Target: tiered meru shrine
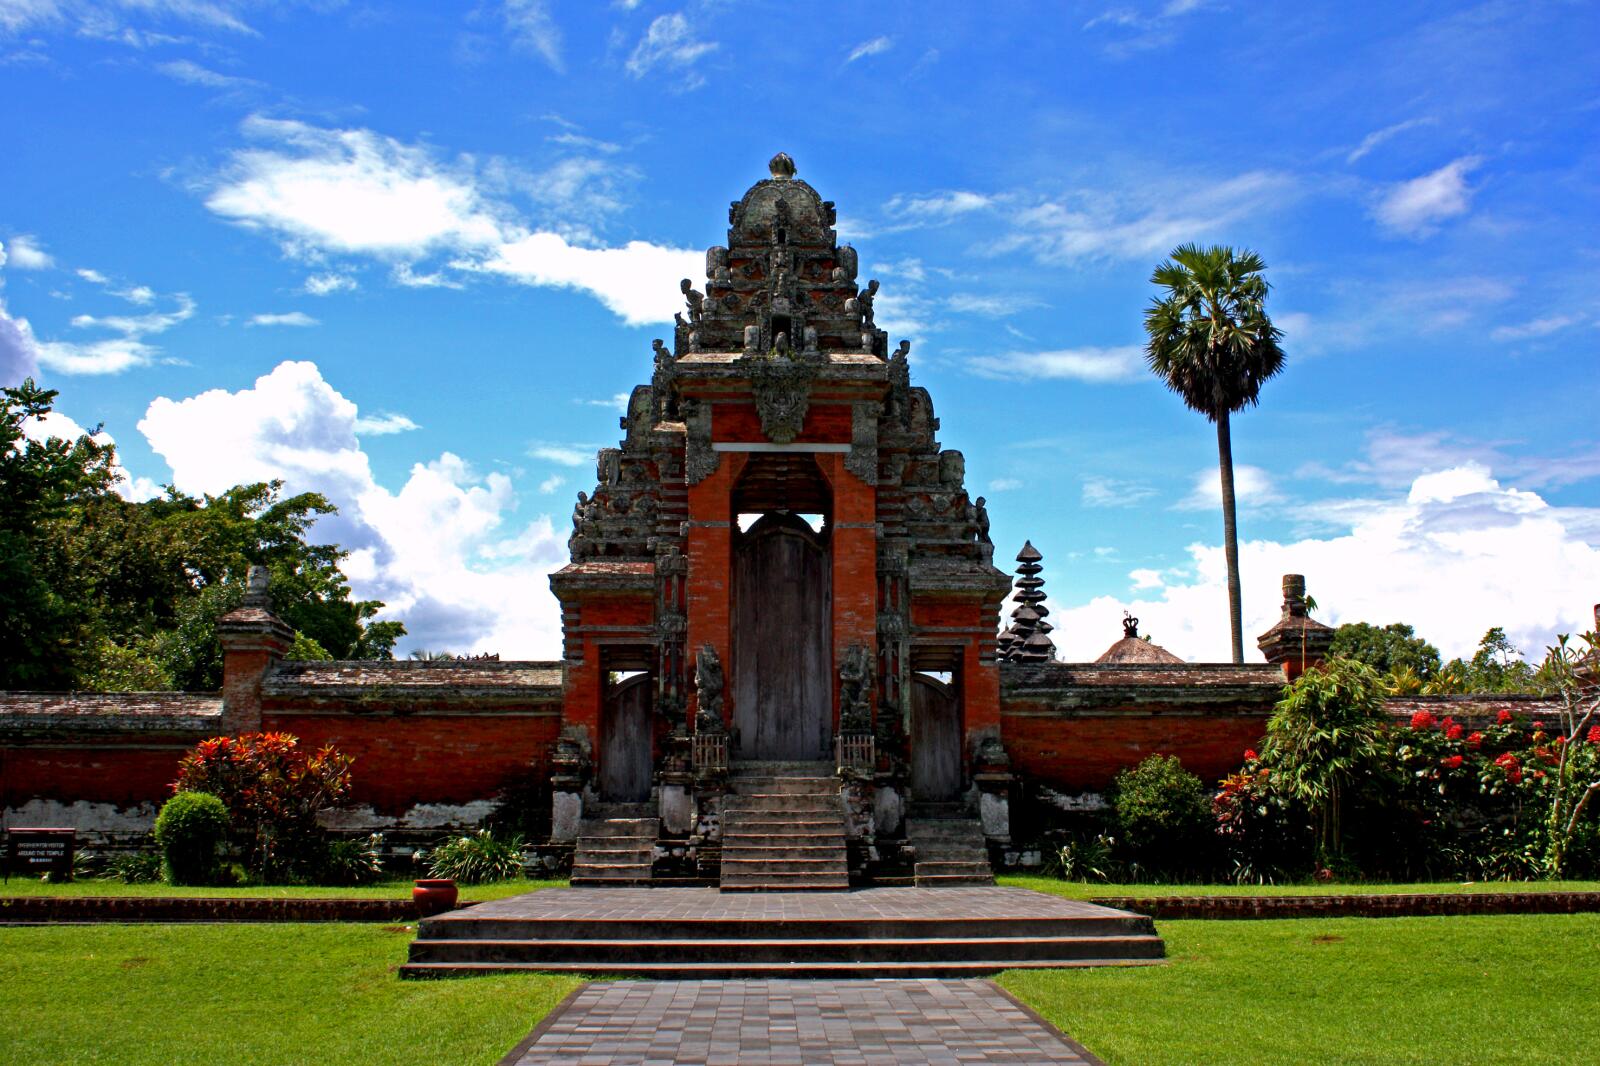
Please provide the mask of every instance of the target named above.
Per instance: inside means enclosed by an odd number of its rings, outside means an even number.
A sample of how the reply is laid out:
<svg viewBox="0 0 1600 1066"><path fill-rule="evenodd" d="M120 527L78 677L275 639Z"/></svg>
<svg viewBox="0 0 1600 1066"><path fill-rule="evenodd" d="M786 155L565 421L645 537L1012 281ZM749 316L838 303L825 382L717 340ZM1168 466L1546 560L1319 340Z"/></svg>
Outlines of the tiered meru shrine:
<svg viewBox="0 0 1600 1066"><path fill-rule="evenodd" d="M962 452L942 446L931 396L911 381L908 341L892 342L874 319L878 281L859 282L857 251L836 241L835 213L780 152L764 178L730 206L727 245L709 248L702 288L688 278L671 345L655 341L652 379L631 392L619 447L600 451L594 491L578 495L569 563L550 578L563 615L561 662L293 662L283 658L293 640L262 587L220 625L227 674L222 694L0 694L0 788L7 824L68 824L112 844L145 834L185 749L213 734L275 728L354 754L355 808L340 813L338 827L421 844L482 819L510 789L549 788L551 862L574 861L574 882L721 883L725 888L844 887L850 883L986 881L993 858L1012 863L1027 852L1013 835L1014 800L1065 808L1092 806L1113 775L1152 753L1176 753L1192 771L1216 779L1257 742L1286 675L1321 657L1332 631L1306 616L1303 581L1286 577L1284 619L1260 639L1265 664L1187 664L1138 636L1133 622L1097 663L1059 663L1049 634L1040 555L1029 543L1016 557L1016 580L995 566L984 499L968 493ZM1015 589L1014 608L1002 632L1001 605Z"/></svg>

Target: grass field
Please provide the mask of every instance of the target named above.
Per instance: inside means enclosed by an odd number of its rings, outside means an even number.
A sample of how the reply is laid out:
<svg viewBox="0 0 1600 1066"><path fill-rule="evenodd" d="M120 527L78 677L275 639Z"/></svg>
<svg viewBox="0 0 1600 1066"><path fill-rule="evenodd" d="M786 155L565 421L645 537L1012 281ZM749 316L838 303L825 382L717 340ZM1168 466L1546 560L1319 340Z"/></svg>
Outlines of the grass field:
<svg viewBox="0 0 1600 1066"><path fill-rule="evenodd" d="M1394 883L1316 883L1273 885L1112 883L1063 881L1055 878L1032 875L1000 875L997 883L1078 899L1115 896L1233 896L1336 895L1416 893L1462 893L1566 891L1600 891L1600 881L1454 882Z"/></svg>
<svg viewBox="0 0 1600 1066"><path fill-rule="evenodd" d="M1109 1063L1145 1066L1233 1064L1584 1064L1600 1063L1600 1014L1587 1005L1600 969L1600 914L1547 916L1494 916L1229 922L1171 921L1158 923L1172 961L1165 967L1063 971L1011 971L1000 983Z"/></svg>
<svg viewBox="0 0 1600 1066"><path fill-rule="evenodd" d="M1172 959L1165 967L1006 973L1000 982L1112 1064L1168 1064L1439 1063L1585 1064L1600 1061L1600 1013L1587 1006L1600 961L1600 915L1159 923ZM0 1030L0 1061L12 1066L68 1063L171 1064L229 1063L493 1064L576 983L565 977L530 975L403 983L394 974L414 930L404 925L269 925L0 927L0 996L8 1015Z"/></svg>
<svg viewBox="0 0 1600 1066"><path fill-rule="evenodd" d="M354 887L298 886L245 886L221 888L213 887L172 886L163 883L145 884L125 884L119 881L85 880L59 884L47 884L38 880L14 877L0 884L0 896L126 896L321 898L409 898L413 887L413 880L395 880ZM549 887L565 887L566 881L534 881L519 879L479 885L460 886L460 899L478 901L497 899Z"/></svg>

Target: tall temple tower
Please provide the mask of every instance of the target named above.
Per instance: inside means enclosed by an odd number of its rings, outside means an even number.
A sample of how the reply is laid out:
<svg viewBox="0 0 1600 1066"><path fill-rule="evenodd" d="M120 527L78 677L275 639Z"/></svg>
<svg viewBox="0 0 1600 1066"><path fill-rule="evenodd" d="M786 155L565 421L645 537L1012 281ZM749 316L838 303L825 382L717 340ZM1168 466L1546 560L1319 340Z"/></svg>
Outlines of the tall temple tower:
<svg viewBox="0 0 1600 1066"><path fill-rule="evenodd" d="M859 287L857 252L836 240L834 206L795 174L794 160L779 152L764 178L730 206L727 245L708 249L703 293L683 279L685 301L670 348L656 340L652 381L632 391L620 446L599 452L596 488L575 506L570 564L551 577L563 610L566 670L563 719L569 763L582 751L593 770L586 791L603 802L661 801L665 823L694 823L697 793L713 790L719 762L833 762L905 800L949 801L970 788L979 759L1003 759L999 752L998 611L1011 582L993 566L987 514L966 492L962 453L940 447L931 398L910 382L907 340L894 347L873 316L878 281Z"/></svg>

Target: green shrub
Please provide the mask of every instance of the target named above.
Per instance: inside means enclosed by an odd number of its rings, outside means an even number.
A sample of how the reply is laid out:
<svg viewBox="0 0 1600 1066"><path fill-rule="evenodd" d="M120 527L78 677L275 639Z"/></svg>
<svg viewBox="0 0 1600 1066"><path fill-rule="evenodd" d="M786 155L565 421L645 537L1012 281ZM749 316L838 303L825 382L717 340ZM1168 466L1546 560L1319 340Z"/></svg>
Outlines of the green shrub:
<svg viewBox="0 0 1600 1066"><path fill-rule="evenodd" d="M128 884L152 883L162 880L163 862L161 854L157 851L143 850L118 855L112 858L107 865L106 877Z"/></svg>
<svg viewBox="0 0 1600 1066"><path fill-rule="evenodd" d="M380 880L384 872L379 850L382 844L382 836L375 833L366 838L335 840L329 843L321 870L317 880L320 884L345 886L369 884Z"/></svg>
<svg viewBox="0 0 1600 1066"><path fill-rule="evenodd" d="M155 838L162 851L164 876L172 883L179 885L201 885L213 882L218 874L218 849L226 838L229 826L228 813L221 800L207 792L180 791L163 805L155 824Z"/></svg>
<svg viewBox="0 0 1600 1066"><path fill-rule="evenodd" d="M447 838L426 855L431 877L453 879L461 884L476 884L514 878L522 875L523 861L522 854L523 838L519 835L498 838L489 829L481 829L475 833Z"/></svg>
<svg viewBox="0 0 1600 1066"><path fill-rule="evenodd" d="M1197 863L1202 863L1212 841L1210 797L1201 779L1185 770L1177 756L1152 755L1130 770L1121 771L1115 779L1113 805L1118 834L1131 858L1141 867L1152 872L1172 874L1192 872Z"/></svg>

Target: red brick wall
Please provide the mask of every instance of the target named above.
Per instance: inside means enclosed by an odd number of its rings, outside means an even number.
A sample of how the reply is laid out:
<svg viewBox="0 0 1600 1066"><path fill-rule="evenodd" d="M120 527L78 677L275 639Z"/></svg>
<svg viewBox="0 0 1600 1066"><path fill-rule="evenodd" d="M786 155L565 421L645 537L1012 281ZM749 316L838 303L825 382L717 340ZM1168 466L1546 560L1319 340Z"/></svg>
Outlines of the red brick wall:
<svg viewBox="0 0 1600 1066"><path fill-rule="evenodd" d="M191 744L158 747L149 740L108 738L95 746L69 747L23 746L0 749L0 801L6 806L19 806L32 798L70 803L77 801L113 804L124 808L148 801L159 804L171 795L169 786L176 778L179 759Z"/></svg>
<svg viewBox="0 0 1600 1066"><path fill-rule="evenodd" d="M1002 736L1015 771L1065 792L1099 791L1108 786L1118 771L1133 766L1150 754L1178 755L1185 767L1209 784L1241 765L1244 749L1258 747L1265 730L1266 715L1245 708L1235 713L1213 711L1203 714L1151 714L1149 706L1123 713L1113 711L1069 717L1036 717L1014 714L1001 707Z"/></svg>

